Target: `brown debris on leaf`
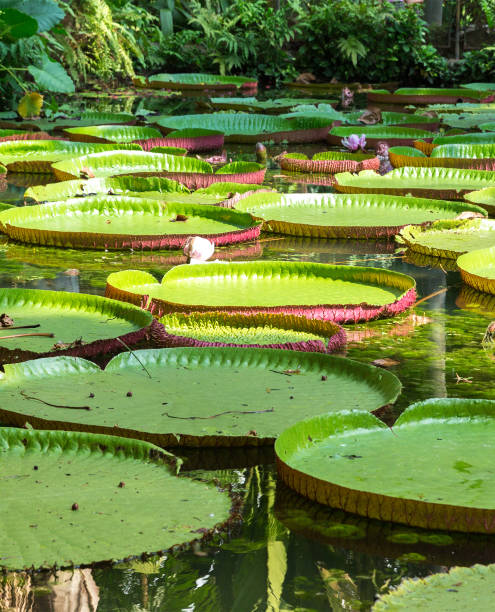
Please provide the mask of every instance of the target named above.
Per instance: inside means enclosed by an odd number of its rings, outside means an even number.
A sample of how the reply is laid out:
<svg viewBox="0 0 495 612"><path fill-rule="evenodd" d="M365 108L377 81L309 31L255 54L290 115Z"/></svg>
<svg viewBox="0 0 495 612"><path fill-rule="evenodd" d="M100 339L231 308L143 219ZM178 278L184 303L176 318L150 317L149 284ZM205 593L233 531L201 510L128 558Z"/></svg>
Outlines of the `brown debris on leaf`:
<svg viewBox="0 0 495 612"><path fill-rule="evenodd" d="M177 214L175 218L176 219L170 219L170 222L183 222L187 221L188 217L185 215L181 214Z"/></svg>
<svg viewBox="0 0 495 612"><path fill-rule="evenodd" d="M297 83L305 84L309 84L312 82L316 81L316 77L312 73L306 72L302 73L300 73L297 77L295 81Z"/></svg>
<svg viewBox="0 0 495 612"><path fill-rule="evenodd" d="M380 358L375 360L370 363L378 367L387 368L396 366L400 364L400 362L392 359L390 358L384 357L386 358Z"/></svg>
<svg viewBox="0 0 495 612"><path fill-rule="evenodd" d="M495 321L492 321L487 327L484 336L482 340L482 344L491 344L494 342L495 338Z"/></svg>
<svg viewBox="0 0 495 612"><path fill-rule="evenodd" d="M82 337L68 343L61 342L57 342L52 346L50 350L53 351L70 349L83 346L85 343L82 339Z"/></svg>
<svg viewBox="0 0 495 612"><path fill-rule="evenodd" d="M366 125L373 125L382 122L382 114L381 110L377 107L370 107L364 111L358 120L362 123Z"/></svg>
<svg viewBox="0 0 495 612"><path fill-rule="evenodd" d="M458 220L462 220L476 218L484 218L484 216L482 213L478 213L473 211L463 211L463 212L456 216L455 219Z"/></svg>
<svg viewBox="0 0 495 612"><path fill-rule="evenodd" d="M68 276L78 276L80 272L79 273L79 269L74 268L72 269L68 269L64 271L64 274Z"/></svg>
<svg viewBox="0 0 495 612"><path fill-rule="evenodd" d="M80 178L84 179L95 178L95 174L92 171L92 170L86 167L82 167L80 171Z"/></svg>
<svg viewBox="0 0 495 612"><path fill-rule="evenodd" d="M0 315L0 327L6 328L11 327L14 325L14 321L8 314L4 313Z"/></svg>

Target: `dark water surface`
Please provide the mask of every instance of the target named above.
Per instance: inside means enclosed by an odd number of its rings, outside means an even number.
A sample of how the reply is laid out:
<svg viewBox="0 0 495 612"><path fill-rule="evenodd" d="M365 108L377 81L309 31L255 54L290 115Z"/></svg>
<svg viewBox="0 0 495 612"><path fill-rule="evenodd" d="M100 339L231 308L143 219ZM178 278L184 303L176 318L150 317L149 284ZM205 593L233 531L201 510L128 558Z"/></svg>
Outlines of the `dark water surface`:
<svg viewBox="0 0 495 612"><path fill-rule="evenodd" d="M140 610L222 612L368 610L378 593L383 593L406 577L424 576L452 566L495 562L495 537L435 532L367 520L311 503L277 483L272 452L251 450L232 452L223 450L193 451L185 455L185 473L193 477L229 483L243 499L242 522L229 533L191 550L118 567L87 570L82 582L78 572L60 575L58 580L77 585L79 596L89 598L99 611L133 611ZM438 292L414 310L392 320L346 327L349 338L348 357L367 363L384 356L399 363L391 369L403 383L403 394L385 417L390 424L410 403L430 397L473 397L494 399L495 360L491 352L481 348L481 340L495 310L495 301L474 296L462 288L459 274L425 261L422 267L409 262L395 252L395 243L317 240L265 235L256 243L232 246L235 258L289 260L376 266L403 272L416 278L420 298ZM160 278L177 260L181 253L80 251L27 246L0 239L0 286L44 289L103 294L108 273L131 268L145 270ZM25 186L42 183L48 176L10 175L7 191L0 195L1 200L20 204ZM280 170L271 168L266 182L286 192L323 191L330 189L285 178ZM48 586L40 575L32 595L40 610L56 597L53 577ZM254 159L254 146L227 146L232 159ZM290 148L310 153L327 148L319 145ZM278 154L283 147L271 148L270 154Z"/></svg>

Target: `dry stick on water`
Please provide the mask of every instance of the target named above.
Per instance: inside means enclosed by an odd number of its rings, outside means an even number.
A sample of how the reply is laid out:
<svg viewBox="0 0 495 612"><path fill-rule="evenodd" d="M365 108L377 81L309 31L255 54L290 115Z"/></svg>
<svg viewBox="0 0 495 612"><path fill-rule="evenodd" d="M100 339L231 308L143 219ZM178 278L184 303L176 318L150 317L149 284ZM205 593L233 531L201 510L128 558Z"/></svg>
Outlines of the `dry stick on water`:
<svg viewBox="0 0 495 612"><path fill-rule="evenodd" d="M40 324L33 324L35 325L30 325L14 326L10 326L3 328L6 329L10 329L8 330L15 329L28 329L39 328L40 326Z"/></svg>
<svg viewBox="0 0 495 612"><path fill-rule="evenodd" d="M68 409L81 410L91 410L91 406L77 406L59 405L53 404L45 401L39 398L33 396L29 396L21 389L20 393L25 399L38 401L48 406L56 408Z"/></svg>
<svg viewBox="0 0 495 612"><path fill-rule="evenodd" d="M437 291L419 300L412 305L412 309L413 308L426 301L430 299L431 298L446 292L448 288L444 288L442 289Z"/></svg>
<svg viewBox="0 0 495 612"><path fill-rule="evenodd" d="M0 334L0 340L13 338L32 337L45 337L54 338L54 334L52 333L26 333L24 334L17 334L2 336Z"/></svg>
<svg viewBox="0 0 495 612"><path fill-rule="evenodd" d="M117 337L116 339L131 353L140 364L147 374L148 374L149 378L153 378L149 372L142 362L137 356L131 348L123 341L119 338Z"/></svg>
<svg viewBox="0 0 495 612"><path fill-rule="evenodd" d="M274 408L270 409L263 410L245 411L237 411L233 410L227 411L212 415L204 417L200 416L193 416L185 417L170 415L169 413L165 412L162 414L170 418L185 420L203 420L212 419L223 415L230 414L254 414L274 412Z"/></svg>

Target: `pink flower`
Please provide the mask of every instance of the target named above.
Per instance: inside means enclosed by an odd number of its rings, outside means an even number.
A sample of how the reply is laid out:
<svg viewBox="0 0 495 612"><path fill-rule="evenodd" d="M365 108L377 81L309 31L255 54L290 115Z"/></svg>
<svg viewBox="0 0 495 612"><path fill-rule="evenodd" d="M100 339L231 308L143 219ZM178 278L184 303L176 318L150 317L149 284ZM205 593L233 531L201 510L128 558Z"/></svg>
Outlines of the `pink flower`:
<svg viewBox="0 0 495 612"><path fill-rule="evenodd" d="M347 137L342 139L342 145L346 148L353 152L357 151L360 148L363 152L366 145L366 139L363 133L360 137L356 134L352 134Z"/></svg>
<svg viewBox="0 0 495 612"><path fill-rule="evenodd" d="M207 239L197 236L192 236L187 239L183 249L184 254L188 257L189 263L194 264L201 263L209 259L213 254L215 249L215 245Z"/></svg>

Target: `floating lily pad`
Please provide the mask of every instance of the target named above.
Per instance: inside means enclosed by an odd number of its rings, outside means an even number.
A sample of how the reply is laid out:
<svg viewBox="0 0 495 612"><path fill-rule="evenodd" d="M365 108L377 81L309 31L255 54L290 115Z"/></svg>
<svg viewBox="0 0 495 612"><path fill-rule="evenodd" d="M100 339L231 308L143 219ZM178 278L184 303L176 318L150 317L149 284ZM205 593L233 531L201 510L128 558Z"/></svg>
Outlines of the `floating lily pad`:
<svg viewBox="0 0 495 612"><path fill-rule="evenodd" d="M412 222L420 224L427 223L437 219L453 219L465 210L464 204L437 200L395 196L358 194L353 195L327 194L293 194L261 193L248 196L236 205L236 209L247 212L264 221L262 230L276 233L323 238L356 238L367 239L390 238L397 234L401 228Z"/></svg>
<svg viewBox="0 0 495 612"><path fill-rule="evenodd" d="M8 122L0 120L0 126L5 127L11 127L14 129L23 129L31 131L39 131L58 132L65 128L74 127L79 127L104 124L134 124L137 118L131 113L122 112L118 113L93 111L85 111L80 116L69 118L43 119L28 119L20 123L14 122Z"/></svg>
<svg viewBox="0 0 495 612"><path fill-rule="evenodd" d="M162 138L166 145L184 148L191 152L209 151L215 149L221 149L224 144L224 136L223 132L214 129L192 128L187 128L170 131L166 130L167 134L166 138Z"/></svg>
<svg viewBox="0 0 495 612"><path fill-rule="evenodd" d="M172 193L189 193L188 189L179 183L163 177L141 177L129 175L125 176L102 178L97 178L84 180L80 179L47 184L28 188L24 194L24 199L28 201L32 200L39 202L59 201L63 199L101 194L108 195L127 195L131 193L135 196L139 193L145 197L148 192L167 194Z"/></svg>
<svg viewBox="0 0 495 612"><path fill-rule="evenodd" d="M96 178L104 178L113 176L131 174L139 176L162 176L180 182L189 188L201 188L206 187L216 182L262 183L264 179L266 168L259 164L252 162L236 162L227 164L213 172L213 167L209 163L195 158L140 151L119 151L90 154L54 164L52 168L57 180L62 181L80 178L81 173L87 174L89 170ZM112 146L110 145L91 145L95 146Z"/></svg>
<svg viewBox="0 0 495 612"><path fill-rule="evenodd" d="M408 167L412 166L429 167L461 168L491 171L495 169L495 144L443 144L435 147L430 151L426 150L426 155L417 149L402 147L391 147L389 151L390 161L395 168L400 167Z"/></svg>
<svg viewBox="0 0 495 612"><path fill-rule="evenodd" d="M145 306L158 316L171 312L219 311L251 315L264 312L281 313L339 322L350 322L392 316L408 308L415 300L415 283L412 277L382 269L301 262L286 262L265 261L222 264L212 263L189 266L178 266L166 273L160 283L150 274L133 270L111 274L108 278L106 295Z"/></svg>
<svg viewBox="0 0 495 612"><path fill-rule="evenodd" d="M495 220L481 219L468 219L466 220L458 220L436 221L429 226L423 227L415 225L407 226L402 229L398 237L398 241L405 245L410 249L429 256L456 259L461 254L485 247L495 245Z"/></svg>
<svg viewBox="0 0 495 612"><path fill-rule="evenodd" d="M2 479L0 503L4 526L0 540L2 555L0 566L5 569L71 567L159 552L199 539L198 533L212 532L229 519L231 502L227 494L190 479L177 477L176 458L149 443L110 436L61 431L36 431L21 429L0 428ZM41 372L49 376L47 366L51 361L54 365L64 358L32 362L31 371L21 366L6 366L12 376L27 374L32 383ZM69 379L79 362L66 358Z"/></svg>
<svg viewBox="0 0 495 612"><path fill-rule="evenodd" d="M2 177L7 174L7 169L4 165L0 164L0 177Z"/></svg>
<svg viewBox="0 0 495 612"><path fill-rule="evenodd" d="M254 97L227 98L222 97L220 98L210 98L209 103L215 110L232 110L249 112L254 111L265 113L283 113L288 111L299 105L316 104L319 102L325 102L328 106L329 100L317 100L310 98L279 98L263 101L258 100ZM337 100L332 100L333 104L337 104Z"/></svg>
<svg viewBox="0 0 495 612"><path fill-rule="evenodd" d="M495 121L495 106L492 111L483 112L458 114L456 113L439 113L439 117L441 117L443 124L450 127L468 130L477 128L482 129L489 129L481 127L487 123Z"/></svg>
<svg viewBox="0 0 495 612"><path fill-rule="evenodd" d="M458 257L457 264L461 272L461 276L464 282L475 289L484 293L495 294L495 241L492 242L492 246L485 248L480 240L478 248Z"/></svg>
<svg viewBox="0 0 495 612"><path fill-rule="evenodd" d="M438 113L447 114L451 113L456 114L460 113L465 114L473 114L495 112L495 103L489 102L485 102L481 103L470 103L448 104L434 104L428 105L427 109Z"/></svg>
<svg viewBox="0 0 495 612"><path fill-rule="evenodd" d="M495 134L491 132L483 132L479 133L475 133L459 134L439 136L435 137L432 144L436 146L448 144L470 144L474 145L483 144L495 144Z"/></svg>
<svg viewBox="0 0 495 612"><path fill-rule="evenodd" d="M385 126L399 126L431 131L435 131L438 129L440 121L438 117L430 117L419 114L404 113L389 111L385 111L381 113L381 120L378 125ZM360 110L358 111L354 111L345 114L345 122L360 125L364 124L358 120L364 112Z"/></svg>
<svg viewBox="0 0 495 612"><path fill-rule="evenodd" d="M474 204L476 204L482 207L491 213L495 213L495 188L491 187L486 188L473 191L468 193L464 195L464 199Z"/></svg>
<svg viewBox="0 0 495 612"><path fill-rule="evenodd" d="M112 352L118 352L125 347L117 338L121 338L126 345L134 345L150 335L152 320L149 314L137 308L123 308L121 303L94 295L27 289L0 289L0 311L6 314L14 320L14 327L0 327L0 363L6 363L34 358L42 355L57 354L91 356ZM20 334L53 334L53 337L41 336L7 337ZM59 347L55 348L55 343L60 343Z"/></svg>
<svg viewBox="0 0 495 612"><path fill-rule="evenodd" d="M486 91L478 91L471 89L425 88L400 88L391 93L387 93L367 92L368 102L376 102L398 104L430 104L438 102L443 103L451 103L455 104L469 102L475 102L487 96Z"/></svg>
<svg viewBox="0 0 495 612"><path fill-rule="evenodd" d="M122 196L98 196L70 199L41 206L15 207L0 213L0 229L10 237L21 242L51 246L76 248L125 249L181 249L190 235L207 236L214 244L223 245L254 239L260 234L260 224L249 214L221 207L174 203L151 199Z"/></svg>
<svg viewBox="0 0 495 612"><path fill-rule="evenodd" d="M484 131L493 132L495 131L495 121L488 121L479 125L479 128Z"/></svg>
<svg viewBox="0 0 495 612"><path fill-rule="evenodd" d="M464 194L493 185L493 173L489 171L482 171L462 169L440 168L400 167L382 176L372 171L363 171L356 175L349 173L342 173L335 176L335 189L340 192L349 193L381 193L393 195L413 195L419 197L428 197L448 200L463 199ZM475 212L484 212L478 208Z"/></svg>
<svg viewBox="0 0 495 612"><path fill-rule="evenodd" d="M396 145L411 145L415 140L422 139L426 141L432 138L432 132L425 130L420 130L412 128L376 125L370 126L338 126L331 129L327 138L327 142L333 145L341 145L342 139L348 137L352 134L365 135L367 147L375 147L380 141L385 140L391 144Z"/></svg>
<svg viewBox="0 0 495 612"><path fill-rule="evenodd" d="M340 172L358 172L365 169L374 170L378 170L380 165L380 161L375 155L367 154L344 152L328 151L326 152L316 153L311 160L305 155L300 153L286 153L279 157L279 161L281 168L288 171L326 173L334 174Z"/></svg>
<svg viewBox="0 0 495 612"><path fill-rule="evenodd" d="M164 325L164 329L157 329L153 339L157 346L171 347L176 346L232 346L266 348L323 352L331 352L341 349L346 341L345 332L340 326L332 322L293 316L270 314L261 314L253 316L234 315L223 313L210 312L189 314L173 313L160 318L160 322Z"/></svg>
<svg viewBox="0 0 495 612"><path fill-rule="evenodd" d="M470 82L472 83L462 84L461 86L462 88L473 89L477 91L486 91L495 92L495 83L491 82Z"/></svg>
<svg viewBox="0 0 495 612"><path fill-rule="evenodd" d="M270 115L243 113L214 113L210 114L185 115L165 117L154 121L157 125L168 130L178 130L188 128L205 128L222 132L225 136L225 142L254 143L260 141L270 141L277 142L286 141L295 143L312 142L326 139L331 122L324 118L318 117L297 117L293 119L288 119Z"/></svg>
<svg viewBox="0 0 495 612"><path fill-rule="evenodd" d="M495 496L491 485L492 455L488 452L495 429L495 400L447 399L430 399L413 405L399 417L392 430L371 414L343 411L337 414L319 416L300 422L284 431L275 443L279 476L292 488L313 500L360 515L433 529L489 533L495 533ZM435 457L435 470L431 469L431 457Z"/></svg>
<svg viewBox="0 0 495 612"><path fill-rule="evenodd" d="M123 353L111 360L104 371L94 364L79 358L59 357L6 366L0 387L0 413L3 424L30 423L34 428L69 429L145 439L163 446L236 446L270 444L285 427L311 415L332 412L346 407L369 412L395 400L401 389L399 380L390 372L340 357L316 353L269 349L207 348L153 349ZM57 408L53 406L87 406L91 409Z"/></svg>
<svg viewBox="0 0 495 612"><path fill-rule="evenodd" d="M437 573L421 579L406 579L395 589L385 595L381 595L379 599L372 608L372 612L394 612L398 610L406 612L415 612L420 609L431 610L448 610L452 611L472 608L480 612L490 612L493 606L493 595L495 588L495 565L475 565L471 567L455 567L447 573Z"/></svg>
<svg viewBox="0 0 495 612"><path fill-rule="evenodd" d="M240 76L229 76L198 73L177 73L173 74L161 73L147 77L138 77L133 80L135 86L140 87L148 87L156 89L185 90L216 90L257 89L257 80L253 78Z"/></svg>
<svg viewBox="0 0 495 612"><path fill-rule="evenodd" d="M141 146L134 144L110 144L80 143L58 140L34 140L32 141L11 141L0 143L0 162L5 165L10 172L28 172L51 173L53 163L92 153L128 149L136 151L141 150Z"/></svg>

